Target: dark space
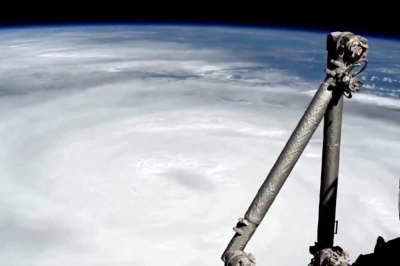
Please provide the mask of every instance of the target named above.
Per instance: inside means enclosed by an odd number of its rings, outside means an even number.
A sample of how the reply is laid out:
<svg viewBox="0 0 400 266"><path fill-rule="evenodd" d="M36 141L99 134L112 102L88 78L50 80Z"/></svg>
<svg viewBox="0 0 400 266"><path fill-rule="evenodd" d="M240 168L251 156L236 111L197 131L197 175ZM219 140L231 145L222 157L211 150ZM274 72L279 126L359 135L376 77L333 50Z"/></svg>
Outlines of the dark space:
<svg viewBox="0 0 400 266"><path fill-rule="evenodd" d="M352 31L357 34L366 34L375 36L396 38L400 37L400 19L396 2L385 3L381 1L318 1L182 1L101 1L24 1L19 0L2 2L0 9L0 25L4 27L77 24L141 23L164 24L197 24L206 25L225 24L241 26L272 27L278 27L324 31Z"/></svg>
<svg viewBox="0 0 400 266"><path fill-rule="evenodd" d="M356 34L385 38L400 39L400 16L397 2L393 1L389 4L385 4L381 1L321 1L317 2L293 1L221 1L217 2L191 1L89 1L23 1L17 0L2 2L0 8L0 29L43 26L110 24L172 24L223 25L265 28L286 28L329 33L333 31L350 31ZM365 255L351 254L356 261L352 266L387 265L399 265L400 238L385 241L382 237L378 237L375 244L375 251ZM325 213L319 217L322 225L318 232L321 238L331 238L332 243L316 244L310 247L310 254L320 259L322 252L329 252L348 258L341 248L333 245L333 231L338 229L335 219L336 195L330 199L328 207L320 208ZM193 190L197 189L206 192L213 190L213 183L204 182L202 174L198 176L199 184L185 177L193 175L180 170L173 170L166 175L173 177L178 184ZM22 239L31 253L49 246L54 240L53 232L43 245L34 245L45 231L37 233L31 230L22 233ZM389 51L396 51L397 47L392 47L381 54L377 52L371 56L380 57L375 62L394 69L398 67L397 61ZM309 64L295 66L296 60L278 59L276 65L290 65L305 78L314 78L314 69L307 68ZM326 185L324 189L327 196L337 185L338 169L331 166L340 163L338 158L328 162L323 174L331 179L336 179L336 183L330 186ZM92 74L87 82L82 75L79 80L70 81L68 86L75 86L75 82L90 86L101 79L92 80ZM12 229L6 232L10 238L15 236L14 232L22 231L11 222L5 225ZM260 208L256 206L254 211L258 226L263 218L259 213ZM245 247L250 238L238 238L240 246ZM332 137L329 145L324 143L328 150L339 142ZM241 220L237 225L238 230L246 229L247 224ZM227 97L219 97L220 101L235 101L235 99ZM230 262L235 255L229 254L222 259ZM272 204L276 187L273 183L274 191L268 202ZM282 49L283 41L276 50L271 49L270 54ZM335 221L335 227L327 231L331 221ZM400 84L397 71L393 80ZM265 43L260 43L259 51L265 49ZM335 125L333 118L326 126ZM24 238L35 239L29 244ZM283 166L278 172L288 172ZM317 260L312 259L312 265L318 265ZM387 92L393 94L394 89L390 87ZM255 50L257 43L251 46L251 51ZM246 232L251 237L255 230ZM256 203L262 201L264 196L260 196ZM265 59L257 55L256 61ZM171 76L176 79L188 77ZM19 88L10 82L12 88ZM397 88L397 84L389 85L385 87L392 86ZM373 71L381 71L377 66ZM105 74L101 74L104 79L108 78ZM319 199L322 203L327 197ZM222 42L223 47L230 45ZM239 47L241 43L233 41ZM341 114L334 119L341 119ZM391 77L386 73L384 78ZM145 74L149 77L155 74ZM266 212L270 206L264 208ZM289 150L288 154L295 153ZM258 70L253 68L250 72ZM337 155L341 150L337 149ZM328 247L333 249L327 251ZM330 135L331 131L326 130Z"/></svg>

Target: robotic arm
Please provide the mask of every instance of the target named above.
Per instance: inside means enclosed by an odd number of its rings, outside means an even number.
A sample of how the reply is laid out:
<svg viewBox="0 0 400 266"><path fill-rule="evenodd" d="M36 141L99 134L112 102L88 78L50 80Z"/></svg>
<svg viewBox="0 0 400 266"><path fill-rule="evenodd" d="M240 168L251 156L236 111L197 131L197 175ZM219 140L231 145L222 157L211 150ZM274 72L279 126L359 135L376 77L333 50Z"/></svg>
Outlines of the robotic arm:
<svg viewBox="0 0 400 266"><path fill-rule="evenodd" d="M314 133L324 117L324 141L320 196L318 235L318 243L309 250L315 256L310 265L316 266L329 265L349 266L348 254L338 247L333 247L333 239L335 232L335 225L336 197L338 176L343 100L343 96L351 98L353 93L359 91L363 84L355 78L367 67L368 40L350 32L333 32L327 36L327 61L326 76L274 165L245 214L239 221L234 229L235 234L222 255L221 259L226 266L255 266L255 260L254 256L243 251L262 221ZM351 73L357 66L363 66L357 73Z"/></svg>

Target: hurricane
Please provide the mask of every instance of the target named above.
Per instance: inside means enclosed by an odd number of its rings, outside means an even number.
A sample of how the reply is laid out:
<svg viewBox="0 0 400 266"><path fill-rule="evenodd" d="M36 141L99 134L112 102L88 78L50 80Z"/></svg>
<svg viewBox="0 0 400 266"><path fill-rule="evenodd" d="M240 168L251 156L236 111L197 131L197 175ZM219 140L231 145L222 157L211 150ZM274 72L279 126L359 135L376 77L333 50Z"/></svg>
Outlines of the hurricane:
<svg viewBox="0 0 400 266"><path fill-rule="evenodd" d="M323 79L326 61L325 34L287 30L180 26L128 26L20 28L0 31L0 257L1 265L75 266L138 265L203 266L222 265L221 255L234 233L232 228L247 209ZM334 241L348 251L353 262L360 254L371 253L378 235L389 239L399 236L398 192L400 145L399 90L400 72L395 64L400 55L398 41L369 38L371 52L369 65L362 78L366 88L344 101L344 109L337 209L338 231ZM246 249L255 255L260 265L307 265L311 257L307 250L317 239L318 206L322 148L322 126L320 126Z"/></svg>

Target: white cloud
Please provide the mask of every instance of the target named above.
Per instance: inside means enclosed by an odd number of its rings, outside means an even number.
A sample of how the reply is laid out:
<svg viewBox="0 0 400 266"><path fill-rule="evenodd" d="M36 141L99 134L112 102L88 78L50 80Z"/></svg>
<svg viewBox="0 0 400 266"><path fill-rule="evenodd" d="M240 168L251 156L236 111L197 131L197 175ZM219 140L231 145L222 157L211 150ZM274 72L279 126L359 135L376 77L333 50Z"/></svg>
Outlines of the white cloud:
<svg viewBox="0 0 400 266"><path fill-rule="evenodd" d="M10 84L4 96L0 97L0 223L0 259L6 265L174 265L223 265L219 258L234 233L230 230L244 213L311 99L309 94L297 92L318 86L277 70L260 70L250 73L246 70L260 65L240 59L222 50L193 48L189 45L157 42L137 42L124 49L112 46L51 41L48 35L41 43L25 44L30 49L21 54L20 47L1 49L3 56L1 84ZM337 243L349 251L354 261L360 253L371 252L378 234L389 239L399 235L397 207L399 142L400 128L397 111L382 110L380 106L398 108L398 101L356 94L351 101L346 101L344 120L337 217L340 221ZM261 264L281 265L309 263L308 248L316 239L322 127L316 134L248 247ZM83 33L71 36L84 42L88 36ZM50 55L58 48L56 57ZM9 41L15 47L19 42Z"/></svg>

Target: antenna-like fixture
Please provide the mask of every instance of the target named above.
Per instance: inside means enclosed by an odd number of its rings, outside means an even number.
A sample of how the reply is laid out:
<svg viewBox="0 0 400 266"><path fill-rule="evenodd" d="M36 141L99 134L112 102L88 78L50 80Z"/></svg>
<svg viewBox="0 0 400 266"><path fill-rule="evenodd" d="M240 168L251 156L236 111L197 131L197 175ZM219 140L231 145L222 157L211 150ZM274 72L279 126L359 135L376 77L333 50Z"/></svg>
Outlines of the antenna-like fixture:
<svg viewBox="0 0 400 266"><path fill-rule="evenodd" d="M324 136L320 196L318 231L318 241L309 251L315 256L310 265L320 266L335 255L341 255L341 249L332 249L336 223L335 219L340 147L343 101L342 95L350 99L353 93L361 90L363 84L355 78L367 67L368 40L350 32L333 32L327 36L326 48L327 52L327 61L326 76L298 124L289 139L244 216L239 221L234 229L235 233L221 258L226 266L255 266L255 257L243 251L265 216L307 145L324 117ZM363 66L358 72L352 74L353 68ZM320 252L329 248L329 252Z"/></svg>

